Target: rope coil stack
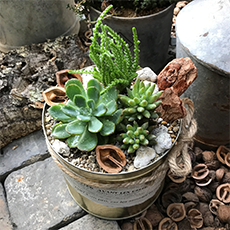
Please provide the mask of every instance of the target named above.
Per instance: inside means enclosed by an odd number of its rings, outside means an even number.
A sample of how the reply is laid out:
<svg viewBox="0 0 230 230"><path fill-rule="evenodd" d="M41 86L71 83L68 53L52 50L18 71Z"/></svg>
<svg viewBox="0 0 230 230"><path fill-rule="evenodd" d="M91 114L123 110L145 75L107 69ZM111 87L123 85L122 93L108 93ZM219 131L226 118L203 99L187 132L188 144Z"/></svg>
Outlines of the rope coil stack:
<svg viewBox="0 0 230 230"><path fill-rule="evenodd" d="M165 160L161 165L157 167L157 169L152 171L151 175L146 176L141 178L126 182L111 183L107 183L97 182L85 178L71 171L61 162L57 158L55 153L51 147L47 137L46 140L49 152L57 165L61 168L62 171L72 178L84 184L95 187L107 189L112 188L125 188L150 182L154 183L157 178L164 178L169 168L172 173L176 176L182 177L188 175L191 171L192 166L191 165L191 161L190 157L188 153L188 148L193 142L193 137L197 130L197 123L193 117L194 109L193 103L189 98L184 98L183 101L184 105L187 105L187 115L183 118L182 125L182 130L180 135L177 141L177 144L172 148L168 154L167 158Z"/></svg>

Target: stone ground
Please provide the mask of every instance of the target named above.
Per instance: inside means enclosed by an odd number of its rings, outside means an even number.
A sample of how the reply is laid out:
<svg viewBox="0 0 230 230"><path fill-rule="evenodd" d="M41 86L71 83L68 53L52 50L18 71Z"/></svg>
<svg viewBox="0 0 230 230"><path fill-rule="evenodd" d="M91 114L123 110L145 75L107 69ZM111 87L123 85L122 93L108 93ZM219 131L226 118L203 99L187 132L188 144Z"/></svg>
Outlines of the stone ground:
<svg viewBox="0 0 230 230"><path fill-rule="evenodd" d="M43 230L47 229L76 230L89 229L112 230L119 230L120 228L117 222L100 219L88 214L78 206L72 198L67 189L62 172L52 159L48 153L42 130L40 130L14 141L1 150L0 161L0 230L7 230L13 229L22 230Z"/></svg>

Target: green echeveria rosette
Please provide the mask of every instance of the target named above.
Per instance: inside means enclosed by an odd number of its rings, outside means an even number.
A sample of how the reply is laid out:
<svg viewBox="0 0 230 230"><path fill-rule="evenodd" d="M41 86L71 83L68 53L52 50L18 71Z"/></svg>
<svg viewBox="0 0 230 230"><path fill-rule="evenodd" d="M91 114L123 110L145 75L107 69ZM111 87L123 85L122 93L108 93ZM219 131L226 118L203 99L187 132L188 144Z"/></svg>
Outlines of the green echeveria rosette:
<svg viewBox="0 0 230 230"><path fill-rule="evenodd" d="M126 107L123 111L124 117L129 121L141 120L146 118L149 119L151 118L154 119L158 118L158 114L153 111L160 105L161 101L160 100L156 101L161 95L164 91L160 91L154 94L153 93L155 88L155 84L150 83L146 85L138 78L133 86L132 90L128 89L127 88L128 96L120 94L119 93L118 97L121 102L123 107Z"/></svg>
<svg viewBox="0 0 230 230"><path fill-rule="evenodd" d="M122 149L127 149L128 151L128 153L134 153L140 146L141 145L147 146L148 145L153 145L157 142L155 140L156 136L150 133L149 129L148 131L149 126L148 122L144 123L142 126L138 126L137 122L134 121L132 125L130 124L129 124L125 127L123 127L126 132L119 135L121 136L118 139L122 140L123 144L121 146Z"/></svg>
<svg viewBox="0 0 230 230"><path fill-rule="evenodd" d="M119 123L122 112L122 109L117 109L117 105L116 101L118 96L117 91L114 87L111 88L103 94L100 92L105 88L95 79L91 79L87 84L87 90L85 91L81 82L77 79L70 79L65 85L66 94L69 99L66 105L62 104L54 105L49 109L49 113L56 121L61 121L52 128L52 136L57 139L66 139L67 144L71 148L77 147L80 151L89 151L94 149L98 143L98 139L109 136L115 132L115 125Z"/></svg>

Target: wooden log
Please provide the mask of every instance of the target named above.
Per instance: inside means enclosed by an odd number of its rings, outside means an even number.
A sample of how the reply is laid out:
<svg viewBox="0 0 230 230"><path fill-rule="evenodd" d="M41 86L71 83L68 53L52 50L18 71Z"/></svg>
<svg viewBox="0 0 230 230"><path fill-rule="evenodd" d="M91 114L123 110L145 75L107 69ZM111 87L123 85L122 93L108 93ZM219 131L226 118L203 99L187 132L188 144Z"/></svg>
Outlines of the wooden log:
<svg viewBox="0 0 230 230"><path fill-rule="evenodd" d="M65 69L79 69L93 64L83 46L80 39L77 35L73 35L69 36L57 38L55 41L50 41L39 44L35 44L28 46L24 46L19 49L11 51L5 54L0 52L0 134L0 148L2 148L13 140L30 133L41 128L41 115L44 102L42 95L42 91L52 86L56 86L56 80L55 73L60 70Z"/></svg>

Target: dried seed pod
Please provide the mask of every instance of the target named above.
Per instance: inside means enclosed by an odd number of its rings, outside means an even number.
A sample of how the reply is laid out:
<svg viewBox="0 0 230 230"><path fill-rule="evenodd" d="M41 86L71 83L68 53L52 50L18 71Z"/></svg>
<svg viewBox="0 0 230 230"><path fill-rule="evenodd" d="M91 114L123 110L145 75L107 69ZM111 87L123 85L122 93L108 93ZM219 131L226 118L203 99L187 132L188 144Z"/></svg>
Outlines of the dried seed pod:
<svg viewBox="0 0 230 230"><path fill-rule="evenodd" d="M225 173L224 169L223 168L219 168L221 169L216 170L216 179L219 183L221 181Z"/></svg>
<svg viewBox="0 0 230 230"><path fill-rule="evenodd" d="M201 187L196 186L194 189L195 194L198 196L199 200L204 202L209 203L212 198L212 193L208 188L204 187L200 188Z"/></svg>
<svg viewBox="0 0 230 230"><path fill-rule="evenodd" d="M190 223L191 227L196 228L201 228L203 225L203 219L202 215L200 211L196 209L191 209L188 213L188 219Z"/></svg>
<svg viewBox="0 0 230 230"><path fill-rule="evenodd" d="M161 200L162 200L163 207L166 208L172 203L180 203L182 199L182 198L181 194L177 193L174 191L169 191L165 192L162 196Z"/></svg>
<svg viewBox="0 0 230 230"><path fill-rule="evenodd" d="M160 223L159 222L158 230L178 230L177 224L170 219L171 218L165 217L167 218L162 219Z"/></svg>
<svg viewBox="0 0 230 230"><path fill-rule="evenodd" d="M230 203L230 183L226 183L224 184L220 184L222 185L218 186L216 191L216 195L219 200L224 202L225 203Z"/></svg>
<svg viewBox="0 0 230 230"><path fill-rule="evenodd" d="M209 172L209 170L205 164L199 164L195 166L192 171L192 174L191 174L194 179L199 180L203 179L208 176Z"/></svg>
<svg viewBox="0 0 230 230"><path fill-rule="evenodd" d="M199 199L197 195L191 192L186 192L188 193L184 193L182 196L183 203L184 202L190 202L191 201L195 203L199 203Z"/></svg>
<svg viewBox="0 0 230 230"><path fill-rule="evenodd" d="M213 181L208 185L208 189L210 189L210 190L214 195L215 193L217 188L220 184L221 183L217 181Z"/></svg>
<svg viewBox="0 0 230 230"><path fill-rule="evenodd" d="M202 214L203 215L207 212L209 211L209 207L208 203L200 202L197 206L197 208Z"/></svg>
<svg viewBox="0 0 230 230"><path fill-rule="evenodd" d="M50 106L61 103L65 104L67 102L68 98L66 97L66 93L64 88L60 87L51 87L49 88L42 93L44 99L46 103Z"/></svg>
<svg viewBox="0 0 230 230"><path fill-rule="evenodd" d="M225 173L225 174L222 181L224 183L230 183L230 172L229 172Z"/></svg>
<svg viewBox="0 0 230 230"><path fill-rule="evenodd" d="M133 230L133 224L130 222L126 222L121 225L121 230Z"/></svg>
<svg viewBox="0 0 230 230"><path fill-rule="evenodd" d="M210 184L211 182L215 180L216 172L214 170L210 170L208 176L207 175L204 179L198 180L196 180L196 184L199 186L206 186Z"/></svg>
<svg viewBox="0 0 230 230"><path fill-rule="evenodd" d="M196 180L196 185L201 186L201 187L209 185L212 181L212 178L208 175L207 177L201 180Z"/></svg>
<svg viewBox="0 0 230 230"><path fill-rule="evenodd" d="M217 212L220 205L224 205L224 203L223 203L217 199L212 199L209 204L209 208L211 212L215 215L219 214L217 213L219 212Z"/></svg>
<svg viewBox="0 0 230 230"><path fill-rule="evenodd" d="M214 226L214 222L215 223L213 214L208 210L204 215L202 213L203 217L203 225L206 226Z"/></svg>
<svg viewBox="0 0 230 230"><path fill-rule="evenodd" d="M220 207L219 205L218 212L218 216L221 222L230 224L230 206L225 205L221 205Z"/></svg>
<svg viewBox="0 0 230 230"><path fill-rule="evenodd" d="M225 164L225 157L230 151L230 149L223 145L219 146L219 147L216 152L216 155L219 161L223 164Z"/></svg>
<svg viewBox="0 0 230 230"><path fill-rule="evenodd" d="M216 160L211 161L213 162L207 162L206 165L209 170L218 170L216 169L220 168L221 164L220 161Z"/></svg>
<svg viewBox="0 0 230 230"><path fill-rule="evenodd" d="M179 191L180 187L181 186L176 183L172 182L171 182L167 185L166 186L164 190L167 191L171 190L178 191Z"/></svg>
<svg viewBox="0 0 230 230"><path fill-rule="evenodd" d="M138 219L134 222L133 229L134 230L151 230L153 229L151 224L149 220L147 218L143 217L142 217Z"/></svg>
<svg viewBox="0 0 230 230"><path fill-rule="evenodd" d="M216 230L215 227L203 227L205 228L201 228L200 230Z"/></svg>
<svg viewBox="0 0 230 230"><path fill-rule="evenodd" d="M122 169L126 164L126 159L125 155L121 149L116 146L112 145L98 145L96 148L96 158L98 163L106 172L111 173L117 173L121 171Z"/></svg>
<svg viewBox="0 0 230 230"><path fill-rule="evenodd" d="M190 226L190 223L188 219L186 218L183 219L183 220L178 223L177 222L178 228L180 230L196 230Z"/></svg>
<svg viewBox="0 0 230 230"><path fill-rule="evenodd" d="M206 151L202 152L202 157L204 162L207 163L213 161L214 157L214 154L216 154L212 151Z"/></svg>
<svg viewBox="0 0 230 230"><path fill-rule="evenodd" d="M198 162L202 159L202 155L203 149L202 151L199 147L195 147L194 150L196 157L197 162Z"/></svg>
<svg viewBox="0 0 230 230"><path fill-rule="evenodd" d="M170 204L167 208L167 214L173 221L178 222L185 218L186 213L185 208L183 203L174 203Z"/></svg>
<svg viewBox="0 0 230 230"><path fill-rule="evenodd" d="M179 188L179 192L182 194L183 194L191 190L192 189L193 181L189 180L191 179L186 179L185 181L180 184Z"/></svg>
<svg viewBox="0 0 230 230"><path fill-rule="evenodd" d="M156 206L156 205L153 204L147 211L145 215L145 219L146 217L151 223L153 227L156 227L159 223L164 217L162 213L160 212L159 211Z"/></svg>
<svg viewBox="0 0 230 230"><path fill-rule="evenodd" d="M190 157L192 165L193 166L195 166L196 160L196 156L195 152L190 149L188 149L188 153Z"/></svg>
<svg viewBox="0 0 230 230"><path fill-rule="evenodd" d="M64 89L65 84L69 79L74 78L75 78L81 81L82 83L82 78L80 74L76 73L67 73L71 70L69 69L66 69L56 72L56 81L59 87L63 87Z"/></svg>
<svg viewBox="0 0 230 230"><path fill-rule="evenodd" d="M174 175L171 171L170 169L167 174L168 176L173 182L178 183L182 183L184 180L185 182L186 176L181 177Z"/></svg>
<svg viewBox="0 0 230 230"><path fill-rule="evenodd" d="M230 152L228 152L225 156L225 163L229 168L230 166Z"/></svg>
<svg viewBox="0 0 230 230"><path fill-rule="evenodd" d="M197 204L195 202L189 201L191 202L187 202L183 205L185 206L186 213L191 209L195 208Z"/></svg>

